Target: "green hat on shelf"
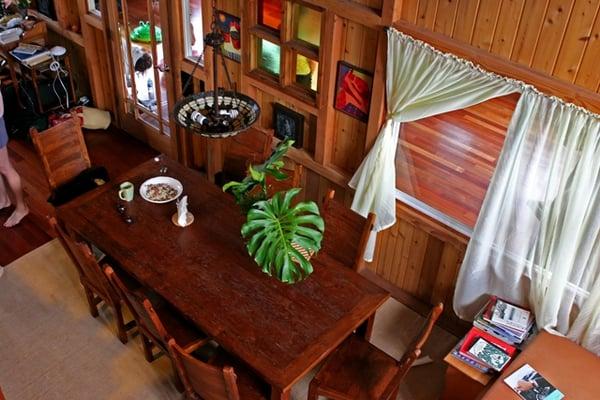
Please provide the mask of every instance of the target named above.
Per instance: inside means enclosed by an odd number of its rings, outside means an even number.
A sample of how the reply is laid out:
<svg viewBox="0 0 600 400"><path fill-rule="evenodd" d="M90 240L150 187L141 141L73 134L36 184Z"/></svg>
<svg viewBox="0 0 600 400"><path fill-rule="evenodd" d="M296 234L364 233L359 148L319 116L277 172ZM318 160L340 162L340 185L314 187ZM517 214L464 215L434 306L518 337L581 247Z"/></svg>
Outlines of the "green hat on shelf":
<svg viewBox="0 0 600 400"><path fill-rule="evenodd" d="M150 30L151 30L149 22L140 21L138 26L133 29L130 34L130 39L135 42L150 43L151 41ZM155 40L158 44L162 42L162 33L159 27L155 26Z"/></svg>

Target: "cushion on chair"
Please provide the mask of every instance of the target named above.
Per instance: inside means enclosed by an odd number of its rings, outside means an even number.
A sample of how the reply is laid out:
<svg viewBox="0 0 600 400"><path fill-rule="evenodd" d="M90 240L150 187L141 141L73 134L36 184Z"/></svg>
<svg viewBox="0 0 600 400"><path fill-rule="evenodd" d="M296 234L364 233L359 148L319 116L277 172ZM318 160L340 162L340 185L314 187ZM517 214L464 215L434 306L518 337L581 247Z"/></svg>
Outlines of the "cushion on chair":
<svg viewBox="0 0 600 400"><path fill-rule="evenodd" d="M55 206L60 206L93 189L109 181L109 177L106 168L102 167L92 167L83 171L73 179L57 187L49 197L48 202Z"/></svg>
<svg viewBox="0 0 600 400"><path fill-rule="evenodd" d="M319 387L324 395L337 399L369 400L382 398L384 392L398 371L396 360L357 335L352 335L342 344L336 352L332 354L315 377Z"/></svg>

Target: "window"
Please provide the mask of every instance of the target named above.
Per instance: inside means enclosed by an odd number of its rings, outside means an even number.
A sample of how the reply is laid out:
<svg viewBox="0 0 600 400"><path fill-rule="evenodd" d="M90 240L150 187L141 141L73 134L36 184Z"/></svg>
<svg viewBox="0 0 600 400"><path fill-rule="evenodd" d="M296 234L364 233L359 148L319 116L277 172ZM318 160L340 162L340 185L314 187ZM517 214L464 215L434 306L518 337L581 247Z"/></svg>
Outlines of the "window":
<svg viewBox="0 0 600 400"><path fill-rule="evenodd" d="M323 20L323 13L321 9L298 0L259 0L257 7L257 19L250 22L251 26L250 33L255 44L252 58L253 62L251 68L256 71L268 73L268 81L300 95L299 97L309 103L314 100L319 89L318 75L320 56L321 33ZM281 29L283 19L291 21L289 28ZM282 65L290 66L284 69Z"/></svg>
<svg viewBox="0 0 600 400"><path fill-rule="evenodd" d="M321 28L321 12L309 7L296 3L294 5L293 18L295 22L294 31L295 38L318 48L320 46Z"/></svg>
<svg viewBox="0 0 600 400"><path fill-rule="evenodd" d="M432 208L435 213L446 220L449 216L453 223L458 222L462 230L470 231L474 226L503 146L508 126L519 97L518 95L510 95L493 99L475 106L426 118L408 123L402 125L398 146L402 148L406 159L396 158L397 179L395 188Z"/></svg>
<svg viewBox="0 0 600 400"><path fill-rule="evenodd" d="M184 24L183 22L185 57L193 62L197 61L198 57L202 56L203 47L203 26L201 5L202 1L200 0L182 0Z"/></svg>
<svg viewBox="0 0 600 400"><path fill-rule="evenodd" d="M259 51L260 57L259 68L273 75L280 76L281 52L280 46L269 41L264 39L259 39Z"/></svg>
<svg viewBox="0 0 600 400"><path fill-rule="evenodd" d="M100 0L87 0L88 10L88 12L95 15L100 17L101 15L101 11Z"/></svg>
<svg viewBox="0 0 600 400"><path fill-rule="evenodd" d="M258 5L258 24L271 29L275 31L279 31L281 27L282 19L282 0L259 0Z"/></svg>

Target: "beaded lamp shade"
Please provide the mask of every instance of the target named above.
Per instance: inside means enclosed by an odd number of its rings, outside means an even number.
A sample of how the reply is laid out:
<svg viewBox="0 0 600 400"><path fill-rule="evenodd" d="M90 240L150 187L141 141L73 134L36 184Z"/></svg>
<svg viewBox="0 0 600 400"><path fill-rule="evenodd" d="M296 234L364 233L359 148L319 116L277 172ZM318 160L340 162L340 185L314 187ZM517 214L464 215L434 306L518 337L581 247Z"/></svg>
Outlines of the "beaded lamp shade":
<svg viewBox="0 0 600 400"><path fill-rule="evenodd" d="M260 108L256 101L248 96L232 91L225 90L217 87L217 89L188 96L176 103L173 112L173 117L176 123L192 133L211 138L223 138L237 135L252 126L258 119L260 115ZM232 86L226 63L221 48L224 42L224 36L217 26L216 21L216 4L213 0L213 15L212 30L204 39L205 47L212 47L213 51L212 64L213 80L216 87L218 82L218 61L221 60L229 86ZM201 55L197 61L183 91L185 93L190 84L195 71L203 58Z"/></svg>

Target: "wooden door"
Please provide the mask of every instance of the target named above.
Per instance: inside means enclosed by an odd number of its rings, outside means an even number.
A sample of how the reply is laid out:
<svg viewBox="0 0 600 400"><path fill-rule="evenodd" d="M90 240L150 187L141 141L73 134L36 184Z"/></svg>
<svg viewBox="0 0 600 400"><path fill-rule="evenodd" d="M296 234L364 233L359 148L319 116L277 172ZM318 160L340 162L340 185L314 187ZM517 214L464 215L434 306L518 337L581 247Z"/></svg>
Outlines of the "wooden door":
<svg viewBox="0 0 600 400"><path fill-rule="evenodd" d="M176 157L176 147L174 140L175 125L170 115L175 99L171 67L171 49L169 45L169 25L168 0L122 0L108 2L108 23L110 27L110 41L115 61L114 65L116 80L118 106L117 117L122 128L147 143L154 148L172 157ZM154 35L149 34L154 31Z"/></svg>

